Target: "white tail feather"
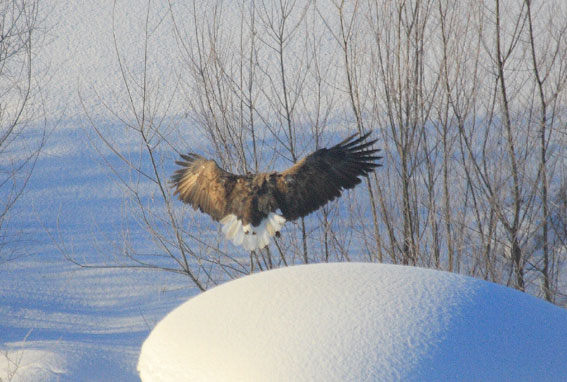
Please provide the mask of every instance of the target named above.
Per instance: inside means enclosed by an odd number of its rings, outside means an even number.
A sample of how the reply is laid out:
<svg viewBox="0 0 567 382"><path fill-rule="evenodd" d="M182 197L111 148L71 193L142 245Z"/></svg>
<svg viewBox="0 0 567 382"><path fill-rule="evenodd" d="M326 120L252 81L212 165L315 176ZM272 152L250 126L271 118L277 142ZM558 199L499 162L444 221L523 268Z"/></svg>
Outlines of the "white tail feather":
<svg viewBox="0 0 567 382"><path fill-rule="evenodd" d="M248 251L265 248L270 243L270 238L280 231L286 221L283 217L274 213L270 213L265 219L264 218L256 228L250 224L243 225L241 220L232 214L225 216L220 222L223 226L222 231L227 239L231 240L234 245L241 245Z"/></svg>
<svg viewBox="0 0 567 382"><path fill-rule="evenodd" d="M235 220L237 221L232 222L229 227L227 234L226 232L226 237L232 240L234 239L238 232L242 230L242 225L240 221L239 220Z"/></svg>

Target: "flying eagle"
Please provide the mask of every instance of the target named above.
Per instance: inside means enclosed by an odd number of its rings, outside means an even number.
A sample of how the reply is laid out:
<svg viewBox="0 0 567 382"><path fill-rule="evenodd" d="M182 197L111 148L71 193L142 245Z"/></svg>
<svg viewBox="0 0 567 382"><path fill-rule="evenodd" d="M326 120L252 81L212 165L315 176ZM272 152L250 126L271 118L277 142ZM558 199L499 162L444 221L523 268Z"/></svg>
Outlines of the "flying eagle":
<svg viewBox="0 0 567 382"><path fill-rule="evenodd" d="M240 175L233 174L220 168L215 161L206 159L196 154L181 155L182 160L176 162L181 168L176 171L170 180L180 200L209 215L216 221L220 221L224 235L236 245L241 245L248 251L265 248L269 243L270 237L277 235L286 221L292 221L309 214L339 196L344 189L351 189L361 182L360 176L366 176L381 164L375 163L382 157L374 155L380 150L371 147L377 140L366 141L370 133L363 135L354 134L333 147L318 149L283 172L276 172Z"/></svg>

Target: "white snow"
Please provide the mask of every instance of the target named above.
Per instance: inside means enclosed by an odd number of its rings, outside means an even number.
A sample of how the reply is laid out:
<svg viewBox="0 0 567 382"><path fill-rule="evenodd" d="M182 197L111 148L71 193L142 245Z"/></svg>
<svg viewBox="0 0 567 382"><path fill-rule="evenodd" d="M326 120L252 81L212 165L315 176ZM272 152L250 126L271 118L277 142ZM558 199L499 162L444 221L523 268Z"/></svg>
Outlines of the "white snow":
<svg viewBox="0 0 567 382"><path fill-rule="evenodd" d="M118 266L125 259L114 256L122 250L126 232L145 251L146 236L131 227L124 229L126 209L122 187L93 146L91 121L113 132L112 139L127 157L137 158L139 143L124 131L117 119L131 120L130 106L116 55L119 50L132 89L138 89L142 74L145 42L149 44L148 72L153 92L151 96L157 111L173 119L190 111L189 96L177 88L179 81L190 81L187 65L172 24L169 5L188 40L193 34L192 2L120 0L48 0L40 2L41 29L33 68L37 73L36 106L43 112L30 115L31 123L55 125L26 191L12 212L12 234L21 244L14 261L0 264L0 381L64 382L137 381L135 365L142 342L156 322L175 306L197 292L183 275L122 269L88 269L75 266L62 256L58 247L63 242L67 254L84 263ZM145 381L179 380L180 374L202 377L208 373L220 373L214 378L300 381L304 379L353 381L376 380L489 380L493 372L497 381L566 381L566 311L515 291L462 277L417 269L370 265L346 264L297 267L255 275L213 289L182 305L156 327L140 354L140 370ZM331 35L321 35L319 65L331 81L323 90L333 88L341 82L337 73L337 45ZM245 7L223 2L221 33L239 50L238 30ZM347 126L352 119L340 104L346 93L339 89L329 96L329 106L338 109L332 118ZM193 148L202 144L200 135L185 118L181 122ZM3 160L29 156L28 141L22 141ZM208 16L221 8L207 6L197 10L205 27ZM268 63L277 58L266 45L257 52ZM207 234L196 221L189 226L194 234ZM139 183L141 196L151 197L151 188ZM312 109L321 105L318 99L302 99ZM313 44L296 34L300 46ZM290 58L302 50L289 45ZM147 39L144 32L146 19L151 32ZM234 51L227 41L227 55ZM452 378L459 368L463 375ZM317 16L312 22L323 23Z"/></svg>
<svg viewBox="0 0 567 382"><path fill-rule="evenodd" d="M521 381L567 381L567 311L520 292L490 283L450 273L401 266L351 263L296 266L253 275L219 286L192 299L175 309L158 324L144 343L138 365L143 382L184 381Z"/></svg>
<svg viewBox="0 0 567 382"><path fill-rule="evenodd" d="M42 381L46 382L51 381L58 381L66 371L65 365L66 361L62 356L48 350L42 349L27 349L25 342L5 344L5 348L0 350L0 381L4 381L2 377L11 382ZM39 347L37 343L35 347Z"/></svg>

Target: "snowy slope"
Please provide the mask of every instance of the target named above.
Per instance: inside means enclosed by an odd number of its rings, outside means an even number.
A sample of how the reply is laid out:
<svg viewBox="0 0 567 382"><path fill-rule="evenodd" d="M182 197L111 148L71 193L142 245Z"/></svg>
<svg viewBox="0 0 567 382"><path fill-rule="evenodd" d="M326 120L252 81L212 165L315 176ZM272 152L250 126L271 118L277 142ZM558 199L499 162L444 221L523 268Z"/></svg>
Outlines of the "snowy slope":
<svg viewBox="0 0 567 382"><path fill-rule="evenodd" d="M65 368L65 359L60 355L47 350L39 350L39 344L35 343L35 349L25 350L25 343L13 344L13 348L6 349L0 356L0 376L2 376L11 382L42 381L49 381L58 378L67 371ZM0 381L4 380L0 377Z"/></svg>
<svg viewBox="0 0 567 382"><path fill-rule="evenodd" d="M186 97L171 97L183 65L169 15L169 1L107 0L43 0L40 11L46 36L41 41L34 65L41 88L42 108L49 126L55 125L25 194L13 210L12 229L18 234L21 258L0 265L0 380L17 371L12 382L81 381L137 381L135 366L141 345L155 323L174 307L197 292L186 278L177 275L121 269L80 269L65 259L46 230L62 240L74 257L89 263L116 265L115 249L122 244L123 211L125 202L120 185L90 142L89 118L118 132L113 136L126 153L137 144L121 134L116 118L104 105L112 105L122 117L131 117L125 104L125 91L116 56L117 49L135 82L140 80L145 39L144 30L147 10L150 5L149 74L153 81L158 81L162 99L171 100L171 117L187 111ZM451 374L453 364L471 368L468 375L492 369L486 365L507 365L518 359L525 365L536 364L533 373L563 372L562 363L550 365L540 359L548 356L547 349L553 347L555 359L565 360L565 312L513 291L455 276L412 269L354 265L349 273L333 268L301 267L261 274L216 288L183 306L157 328L145 347L141 362L146 378L158 360L172 372L177 361L186 368L185 344L194 345L193 365L216 366L218 354L238 353L231 364L224 359L221 366L245 373L268 373L275 376L316 372L334 376L344 372L362 378L365 371L402 377ZM197 306L210 306L210 315L195 324L194 331L209 325L220 332L204 332L189 342L190 328L184 323L172 328L183 347L167 362L158 355L161 328L185 310L198 311ZM522 339L540 334L543 339L528 352ZM464 349L477 357L476 362L464 363L456 349ZM142 247L145 235L134 229L130 233ZM514 367L506 371L515 381L521 371ZM231 3L226 1L226 17L239 14L230 12ZM190 7L191 2L172 2L176 6ZM192 26L190 16L178 18ZM226 344L221 350L204 346ZM193 149L202 144L196 139L191 141ZM332 62L333 51L323 54ZM507 336L520 343L508 342ZM276 353L285 348L293 351Z"/></svg>
<svg viewBox="0 0 567 382"><path fill-rule="evenodd" d="M399 266L352 263L297 266L254 275L222 285L196 297L177 308L158 324L143 346L138 365L143 382L174 381L507 381L567 381L567 313L555 306L514 290L462 276L435 271Z"/></svg>
<svg viewBox="0 0 567 382"><path fill-rule="evenodd" d="M153 29L152 50L157 58L149 66L154 73L159 70L166 89L173 72L171 54L176 54L176 43L167 17L168 1L46 0L40 1L39 16L42 28L33 67L42 94L34 102L42 102L40 127L44 117L49 128L54 126L26 191L12 212L8 234L18 238L14 251L19 257L5 264L0 255L0 381L50 382L67 382L137 381L135 366L141 344L157 321L175 306L195 293L183 276L122 269L81 269L64 258L47 230L74 256L86 263L117 265L112 259L118 234L124 221L121 209L124 205L122 189L109 170L100 164L101 159L90 143L86 111L102 125L112 124L114 120L105 113L103 102L120 105L116 100L123 91L113 38L113 10L116 21L114 26L118 48L129 67L134 71L142 53L144 22L148 3L151 7L152 24L161 18L166 19ZM33 118L28 134L35 134ZM25 150L18 155L27 156Z"/></svg>

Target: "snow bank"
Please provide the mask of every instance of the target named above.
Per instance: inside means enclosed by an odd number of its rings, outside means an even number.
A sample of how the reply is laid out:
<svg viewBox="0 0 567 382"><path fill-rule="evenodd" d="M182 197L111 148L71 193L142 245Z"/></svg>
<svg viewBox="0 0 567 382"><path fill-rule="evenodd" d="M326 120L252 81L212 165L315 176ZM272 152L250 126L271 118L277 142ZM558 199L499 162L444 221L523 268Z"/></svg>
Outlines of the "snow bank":
<svg viewBox="0 0 567 382"><path fill-rule="evenodd" d="M31 381L41 381L46 382L55 381L59 381L61 377L66 371L65 362L64 358L60 355L48 350L39 350L34 348L23 343L17 343L13 344L5 344L6 348L0 349L0 381L20 382Z"/></svg>
<svg viewBox="0 0 567 382"><path fill-rule="evenodd" d="M567 381L567 312L543 301L504 287L458 275L416 268L386 265L349 263L297 266L253 275L217 287L190 300L173 311L158 324L143 345L138 365L143 382L170 381L474 381Z"/></svg>

